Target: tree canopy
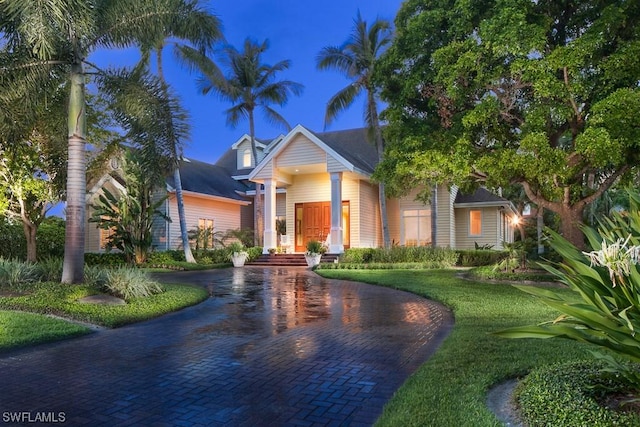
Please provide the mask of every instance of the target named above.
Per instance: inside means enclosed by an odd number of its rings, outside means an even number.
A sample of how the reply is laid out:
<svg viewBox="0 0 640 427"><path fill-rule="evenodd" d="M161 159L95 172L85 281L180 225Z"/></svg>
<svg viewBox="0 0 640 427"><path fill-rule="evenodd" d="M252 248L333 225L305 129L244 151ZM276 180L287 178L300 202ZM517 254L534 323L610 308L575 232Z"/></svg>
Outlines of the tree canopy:
<svg viewBox="0 0 640 427"><path fill-rule="evenodd" d="M478 1L410 0L404 3L396 19L396 39L384 59L378 77L384 85L383 97L389 101L387 138L390 143L385 160L378 172L393 192L416 185L446 183L468 188L481 184L493 187L521 184L531 202L560 214L563 221L561 231L572 243L582 247L582 236L578 229L585 207L617 181L629 179L636 171L640 154L640 127L636 119L640 113L640 3L627 1L555 0L492 0Z"/></svg>

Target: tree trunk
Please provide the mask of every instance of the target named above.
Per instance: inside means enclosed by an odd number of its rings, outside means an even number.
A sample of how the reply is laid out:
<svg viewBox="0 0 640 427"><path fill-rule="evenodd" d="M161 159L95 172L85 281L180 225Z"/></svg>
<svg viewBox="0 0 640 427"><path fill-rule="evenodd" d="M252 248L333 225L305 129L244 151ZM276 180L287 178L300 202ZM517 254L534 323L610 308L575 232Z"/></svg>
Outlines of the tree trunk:
<svg viewBox="0 0 640 427"><path fill-rule="evenodd" d="M384 152L384 145L380 128L374 92L373 88L368 88L367 94L368 98L368 107L370 110L371 125L373 128L375 140L374 142L378 156L379 163L383 160ZM383 244L384 248L389 248L391 244L389 231L387 210L386 203L386 193L384 183L380 182L379 185L379 206L381 221Z"/></svg>
<svg viewBox="0 0 640 427"><path fill-rule="evenodd" d="M539 255L544 254L545 250L544 244L542 243L544 223L544 210L542 207L538 207L536 222L537 220L537 252Z"/></svg>
<svg viewBox="0 0 640 427"><path fill-rule="evenodd" d="M27 262L33 263L37 262L37 248L36 237L37 227L32 223L28 222L22 221L27 247Z"/></svg>
<svg viewBox="0 0 640 427"><path fill-rule="evenodd" d="M562 212L560 213L561 217L561 222L560 231L563 237L579 249L583 251L586 247L584 236L581 230L582 220L584 208L584 204L582 207L568 206L563 206Z"/></svg>
<svg viewBox="0 0 640 427"><path fill-rule="evenodd" d="M80 62L73 64L70 79L70 90L68 110L68 158L67 169L65 246L62 279L62 283L82 283L84 274L85 210L86 184L85 133L85 99L84 76L82 66Z"/></svg>
<svg viewBox="0 0 640 427"><path fill-rule="evenodd" d="M183 195L180 174L178 166L176 166L174 173L174 177L176 200L178 211L182 244L183 245L186 262L191 263L197 263L192 253L189 242L187 229Z"/></svg>

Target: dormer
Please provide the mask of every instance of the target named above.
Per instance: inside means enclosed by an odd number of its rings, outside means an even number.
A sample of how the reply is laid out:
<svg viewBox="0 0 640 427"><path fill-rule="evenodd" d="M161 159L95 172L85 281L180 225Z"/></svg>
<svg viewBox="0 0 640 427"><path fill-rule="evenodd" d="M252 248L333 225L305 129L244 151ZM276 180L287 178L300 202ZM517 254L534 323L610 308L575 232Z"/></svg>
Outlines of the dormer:
<svg viewBox="0 0 640 427"><path fill-rule="evenodd" d="M236 151L237 165L237 170L243 170L256 168L254 163L251 146L251 139L249 135L245 134L237 141L232 145L232 149ZM257 139L256 142L258 161L259 162L264 158L267 145Z"/></svg>

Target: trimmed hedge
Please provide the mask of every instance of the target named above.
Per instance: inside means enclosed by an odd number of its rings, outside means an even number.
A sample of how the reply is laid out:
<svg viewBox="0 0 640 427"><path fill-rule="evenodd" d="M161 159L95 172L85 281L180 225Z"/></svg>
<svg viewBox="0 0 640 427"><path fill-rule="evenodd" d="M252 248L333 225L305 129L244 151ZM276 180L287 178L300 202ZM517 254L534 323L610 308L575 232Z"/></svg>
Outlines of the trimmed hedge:
<svg viewBox="0 0 640 427"><path fill-rule="evenodd" d="M367 264L410 263L437 264L443 266L451 266L455 265L458 259L458 254L453 250L446 248L420 247L409 247L397 246L390 248L351 248L346 250L344 254L340 257L340 262L348 264Z"/></svg>
<svg viewBox="0 0 640 427"><path fill-rule="evenodd" d="M39 228L36 236L37 246L37 253L38 259L55 258L61 258L64 253L65 231L65 221L58 217L49 217L43 221ZM21 223L10 224L5 220L0 222L0 258L9 259L26 260L26 241Z"/></svg>
<svg viewBox="0 0 640 427"><path fill-rule="evenodd" d="M604 407L597 402L609 392L625 394L629 392L620 381L613 378L602 371L604 365L588 361L581 361L572 363L547 366L532 371L516 388L516 398L520 408L520 413L526 425L532 426L552 426L556 427L583 426L603 427L614 426L640 426L640 418L639 414L617 411Z"/></svg>
<svg viewBox="0 0 640 427"><path fill-rule="evenodd" d="M484 249L478 250L459 250L455 251L459 254L459 260L458 265L465 267L474 267L491 265L496 264L509 257L509 251L490 250Z"/></svg>

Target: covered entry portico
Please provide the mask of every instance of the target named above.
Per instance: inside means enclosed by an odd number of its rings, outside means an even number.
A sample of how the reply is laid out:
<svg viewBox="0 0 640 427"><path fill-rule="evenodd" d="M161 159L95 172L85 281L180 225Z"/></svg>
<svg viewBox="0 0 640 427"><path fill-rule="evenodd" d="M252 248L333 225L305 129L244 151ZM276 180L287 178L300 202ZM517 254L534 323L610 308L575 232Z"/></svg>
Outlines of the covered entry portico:
<svg viewBox="0 0 640 427"><path fill-rule="evenodd" d="M278 237L276 229L276 189L284 189L286 193L286 230L293 242L295 252L304 252L309 239L328 243L328 253L341 254L348 246L376 246L378 242L376 233L378 229L376 209L377 201L377 188L369 182L370 173L361 170L304 127L298 126L274 146L249 176L250 181L264 184L264 239L263 254L278 246ZM372 237L360 231L365 228L373 231Z"/></svg>

